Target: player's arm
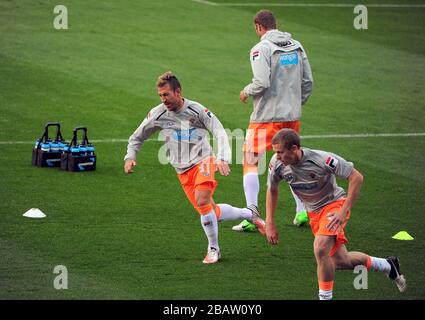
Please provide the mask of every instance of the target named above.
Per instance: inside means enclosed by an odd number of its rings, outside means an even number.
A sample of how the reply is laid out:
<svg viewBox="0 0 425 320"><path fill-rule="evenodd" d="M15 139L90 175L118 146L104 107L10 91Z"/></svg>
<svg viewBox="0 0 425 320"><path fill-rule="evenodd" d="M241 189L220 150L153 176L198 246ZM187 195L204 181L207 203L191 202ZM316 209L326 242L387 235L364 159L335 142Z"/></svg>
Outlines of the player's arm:
<svg viewBox="0 0 425 320"><path fill-rule="evenodd" d="M277 244L279 240L279 236L278 231L276 227L275 220L275 213L277 205L279 193L279 186L270 186L267 188L266 201L266 235L269 242L273 245Z"/></svg>
<svg viewBox="0 0 425 320"><path fill-rule="evenodd" d="M313 78L310 64L309 63L307 56L303 48L302 49L301 53L302 59L302 69L303 67L302 73L301 94L301 101L303 106L306 103L310 96L312 92L313 88Z"/></svg>
<svg viewBox="0 0 425 320"><path fill-rule="evenodd" d="M353 168L351 173L348 179L348 190L346 199L342 207L339 212L329 216L330 221L326 228L330 229L330 230L339 228L344 222L346 218L347 213L352 207L360 192L361 187L363 183L363 177L361 173L354 168Z"/></svg>
<svg viewBox="0 0 425 320"><path fill-rule="evenodd" d="M125 163L124 164L124 172L128 174L133 173L133 169L137 164L136 160L137 154L140 150L145 140L147 140L153 133L159 129L159 128L155 126L154 119L150 112L141 124L130 137L128 143L127 149L127 153L124 158Z"/></svg>
<svg viewBox="0 0 425 320"><path fill-rule="evenodd" d="M229 143L228 136L223 126L219 120L212 112L205 108L200 114L200 118L203 123L208 130L212 133L217 143L218 147L216 158L217 169L219 170L220 174L226 176L230 174L230 169L229 164L231 160L231 149Z"/></svg>
<svg viewBox="0 0 425 320"><path fill-rule="evenodd" d="M245 87L240 93L240 100L245 103L247 99L250 95L251 96L261 95L266 89L270 87L271 68L270 55L270 49L264 46L260 45L253 48L250 53L251 69L252 67L253 77L252 82Z"/></svg>
<svg viewBox="0 0 425 320"><path fill-rule="evenodd" d="M277 244L279 240L278 230L277 230L275 222L275 213L277 205L279 194L279 184L281 181L280 175L278 173L279 167L276 155L274 155L270 161L268 172L267 183L266 206L266 235L269 242L273 245Z"/></svg>
<svg viewBox="0 0 425 320"><path fill-rule="evenodd" d="M336 169L337 173L337 176L344 178L348 174L346 173L349 169L348 180L348 187L347 196L345 201L340 211L334 214L329 216L329 223L327 226L328 229L337 229L345 222L348 211L352 208L360 192L361 187L364 179L362 174L357 170L353 167L349 167L353 165L351 163L347 163L344 159L340 158L339 157L338 166Z"/></svg>

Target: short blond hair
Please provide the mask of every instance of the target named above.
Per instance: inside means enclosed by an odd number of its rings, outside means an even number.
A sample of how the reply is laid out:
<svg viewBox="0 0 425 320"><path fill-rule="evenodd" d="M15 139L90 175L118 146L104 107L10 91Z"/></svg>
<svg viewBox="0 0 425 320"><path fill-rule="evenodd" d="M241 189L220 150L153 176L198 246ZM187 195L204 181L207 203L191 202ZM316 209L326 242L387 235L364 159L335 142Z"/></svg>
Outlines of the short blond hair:
<svg viewBox="0 0 425 320"><path fill-rule="evenodd" d="M158 77L156 84L157 88L162 87L168 84L169 84L171 88L175 91L178 89L181 89L181 85L179 81L173 72L169 71L166 72Z"/></svg>

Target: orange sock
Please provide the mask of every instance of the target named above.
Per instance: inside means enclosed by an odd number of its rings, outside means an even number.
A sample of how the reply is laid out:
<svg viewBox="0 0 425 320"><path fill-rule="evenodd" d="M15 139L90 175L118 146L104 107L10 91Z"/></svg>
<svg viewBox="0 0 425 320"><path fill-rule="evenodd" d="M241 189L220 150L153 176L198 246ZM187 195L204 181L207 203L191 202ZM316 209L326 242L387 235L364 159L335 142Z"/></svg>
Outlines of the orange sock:
<svg viewBox="0 0 425 320"><path fill-rule="evenodd" d="M212 211L213 208L211 204L206 204L208 205L205 205L201 207L197 207L197 211L201 214L199 215L204 215Z"/></svg>
<svg viewBox="0 0 425 320"><path fill-rule="evenodd" d="M334 281L329 281L325 282L323 281L319 281L319 299L322 300L332 300L333 296L333 287Z"/></svg>
<svg viewBox="0 0 425 320"><path fill-rule="evenodd" d="M370 270L372 266L372 261L370 256L368 256L367 259L366 266L368 270Z"/></svg>
<svg viewBox="0 0 425 320"><path fill-rule="evenodd" d="M321 290L328 291L332 291L333 289L333 287L334 281L329 281L325 282L323 281L319 281L319 289Z"/></svg>

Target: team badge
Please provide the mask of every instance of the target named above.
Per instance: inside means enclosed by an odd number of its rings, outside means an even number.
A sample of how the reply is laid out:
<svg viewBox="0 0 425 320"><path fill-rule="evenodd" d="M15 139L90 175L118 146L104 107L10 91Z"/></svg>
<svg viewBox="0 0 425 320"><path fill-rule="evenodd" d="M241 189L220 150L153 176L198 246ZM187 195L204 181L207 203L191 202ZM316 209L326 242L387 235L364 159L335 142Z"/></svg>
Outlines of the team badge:
<svg viewBox="0 0 425 320"><path fill-rule="evenodd" d="M283 179L288 182L290 181L294 182L295 180L295 176L291 173L287 173L289 174L283 175Z"/></svg>

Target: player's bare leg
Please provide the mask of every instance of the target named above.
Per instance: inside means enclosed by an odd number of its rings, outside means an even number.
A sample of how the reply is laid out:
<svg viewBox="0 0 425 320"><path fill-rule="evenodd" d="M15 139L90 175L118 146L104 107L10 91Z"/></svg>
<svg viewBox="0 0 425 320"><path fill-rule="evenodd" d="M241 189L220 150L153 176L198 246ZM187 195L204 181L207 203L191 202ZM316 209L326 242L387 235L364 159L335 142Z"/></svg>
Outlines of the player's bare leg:
<svg viewBox="0 0 425 320"><path fill-rule="evenodd" d="M332 259L329 254L335 243L335 236L316 235L314 242L314 252L317 264L317 274L319 286L319 300L331 300L333 292L333 286L335 271L335 267Z"/></svg>
<svg viewBox="0 0 425 320"><path fill-rule="evenodd" d="M348 252L345 245L341 245L340 247L332 257L332 260L334 264L336 269L346 269L353 270L356 266L360 265L367 266L369 256L367 254L360 252Z"/></svg>
<svg viewBox="0 0 425 320"><path fill-rule="evenodd" d="M376 271L384 272L390 279L394 280L400 292L404 292L407 288L407 284L405 276L401 274L399 262L398 258L394 257L383 258L373 257L361 252L348 252L344 244L337 251L332 258L336 269L354 269L356 266L361 265L365 266L369 269L372 269Z"/></svg>

